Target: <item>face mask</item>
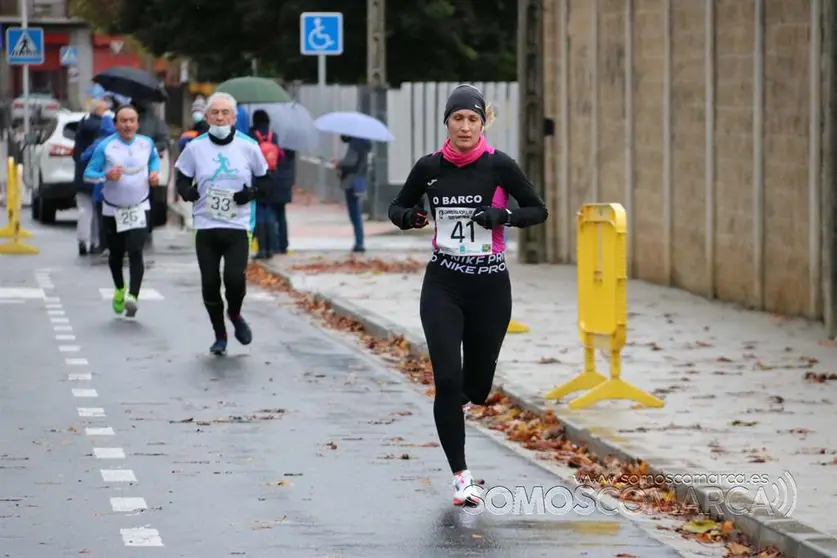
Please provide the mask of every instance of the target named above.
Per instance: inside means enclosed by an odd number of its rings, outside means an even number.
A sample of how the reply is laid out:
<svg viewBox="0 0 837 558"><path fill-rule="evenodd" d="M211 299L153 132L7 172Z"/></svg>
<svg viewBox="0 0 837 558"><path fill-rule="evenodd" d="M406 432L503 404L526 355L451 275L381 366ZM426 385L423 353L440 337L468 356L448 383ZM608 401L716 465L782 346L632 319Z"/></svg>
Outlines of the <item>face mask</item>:
<svg viewBox="0 0 837 558"><path fill-rule="evenodd" d="M192 112L192 117L195 122L199 122L203 120L203 113L199 112L194 112L193 114Z"/></svg>
<svg viewBox="0 0 837 558"><path fill-rule="evenodd" d="M224 139L230 135L231 131L231 126L221 126L211 125L209 131L210 134L219 139Z"/></svg>

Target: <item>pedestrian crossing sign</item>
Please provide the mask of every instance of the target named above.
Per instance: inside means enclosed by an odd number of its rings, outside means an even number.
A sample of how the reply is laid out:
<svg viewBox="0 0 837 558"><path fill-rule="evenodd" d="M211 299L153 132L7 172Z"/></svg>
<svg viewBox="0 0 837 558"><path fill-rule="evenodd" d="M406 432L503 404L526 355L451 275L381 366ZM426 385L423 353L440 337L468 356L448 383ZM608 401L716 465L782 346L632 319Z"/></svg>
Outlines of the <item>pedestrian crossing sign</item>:
<svg viewBox="0 0 837 558"><path fill-rule="evenodd" d="M43 28L32 28L10 27L6 29L6 50L7 62L12 65L39 65L43 64L45 60L44 46L44 35Z"/></svg>

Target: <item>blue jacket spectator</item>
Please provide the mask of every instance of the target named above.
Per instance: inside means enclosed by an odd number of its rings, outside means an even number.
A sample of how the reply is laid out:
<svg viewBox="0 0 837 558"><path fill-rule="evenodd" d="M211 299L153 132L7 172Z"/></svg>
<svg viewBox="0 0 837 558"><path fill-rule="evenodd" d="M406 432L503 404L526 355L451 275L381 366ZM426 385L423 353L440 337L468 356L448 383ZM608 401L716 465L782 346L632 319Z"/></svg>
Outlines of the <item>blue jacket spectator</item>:
<svg viewBox="0 0 837 558"><path fill-rule="evenodd" d="M93 143L88 146L79 158L79 166L84 170L88 164L95 150L101 142L110 136L116 133L116 129L113 120L108 117L103 118L97 137ZM103 183L99 183L91 185L93 193L93 199L98 202L102 201L102 191Z"/></svg>

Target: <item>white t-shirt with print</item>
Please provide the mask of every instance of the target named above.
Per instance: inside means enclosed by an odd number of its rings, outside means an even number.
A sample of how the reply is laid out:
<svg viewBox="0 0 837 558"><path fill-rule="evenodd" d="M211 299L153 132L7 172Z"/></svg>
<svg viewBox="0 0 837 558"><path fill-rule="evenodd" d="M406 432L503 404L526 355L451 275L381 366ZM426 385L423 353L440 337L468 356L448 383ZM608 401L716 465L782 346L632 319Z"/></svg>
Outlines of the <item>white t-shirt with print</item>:
<svg viewBox="0 0 837 558"><path fill-rule="evenodd" d="M238 207L232 198L233 194L241 190L245 185L251 188L254 176L264 176L268 171L268 165L256 141L244 134L236 133L232 141L225 145L218 145L212 142L207 134L196 137L187 144L175 163L175 168L196 181L200 197L193 205L193 225L195 229L229 228L253 231L255 227L256 210L255 201Z"/></svg>

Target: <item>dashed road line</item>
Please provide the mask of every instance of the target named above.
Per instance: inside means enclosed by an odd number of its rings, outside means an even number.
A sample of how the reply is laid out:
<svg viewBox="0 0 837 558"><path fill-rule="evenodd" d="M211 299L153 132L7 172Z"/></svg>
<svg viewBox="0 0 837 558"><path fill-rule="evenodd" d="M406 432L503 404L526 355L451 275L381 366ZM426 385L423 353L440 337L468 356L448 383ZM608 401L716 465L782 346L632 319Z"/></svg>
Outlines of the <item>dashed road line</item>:
<svg viewBox="0 0 837 558"><path fill-rule="evenodd" d="M164 546L161 537L156 529L142 527L138 528L121 529L120 532L125 546L134 547L160 547Z"/></svg>
<svg viewBox="0 0 837 558"><path fill-rule="evenodd" d="M43 296L43 300L58 343L77 341L59 297ZM159 533L155 528L145 527L119 529L125 547L162 547L163 543ZM132 513L146 511L148 507L144 497L110 497L109 502L114 513ZM137 477L132 469L99 469L102 480L107 483L137 483ZM92 447L93 455L96 459L109 460L126 460L126 453L122 447ZM77 407L77 412L80 418L103 418L107 416L103 407ZM115 436L115 430L109 426L86 426L85 435L90 437ZM99 398L98 390L92 388L72 388L71 392L74 398ZM54 289L48 270L39 270L36 274L36 280L41 289ZM66 379L75 382L92 382L92 372L69 372ZM66 357L64 365L74 367L89 366L89 361L82 357ZM58 344L58 348L61 353L81 353L81 345ZM143 299L163 300L163 296L151 289L151 296L145 294ZM106 289L100 289L104 298Z"/></svg>
<svg viewBox="0 0 837 558"><path fill-rule="evenodd" d="M69 366L85 366L89 364L86 358L65 358L65 364Z"/></svg>
<svg viewBox="0 0 837 558"><path fill-rule="evenodd" d="M141 497L110 497L110 503L113 511L127 513L139 511L143 511L148 509L145 499Z"/></svg>
<svg viewBox="0 0 837 558"><path fill-rule="evenodd" d="M88 436L111 436L116 435L112 427L87 427L85 430L85 434Z"/></svg>
<svg viewBox="0 0 837 558"><path fill-rule="evenodd" d="M133 471L129 469L101 469L100 473L104 482L123 482L134 483L138 482L136 477Z"/></svg>
<svg viewBox="0 0 837 558"><path fill-rule="evenodd" d="M122 447L94 447L93 450L94 457L98 459L125 459L126 455Z"/></svg>

